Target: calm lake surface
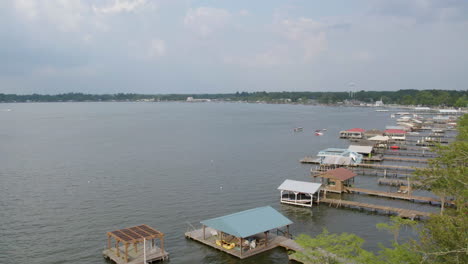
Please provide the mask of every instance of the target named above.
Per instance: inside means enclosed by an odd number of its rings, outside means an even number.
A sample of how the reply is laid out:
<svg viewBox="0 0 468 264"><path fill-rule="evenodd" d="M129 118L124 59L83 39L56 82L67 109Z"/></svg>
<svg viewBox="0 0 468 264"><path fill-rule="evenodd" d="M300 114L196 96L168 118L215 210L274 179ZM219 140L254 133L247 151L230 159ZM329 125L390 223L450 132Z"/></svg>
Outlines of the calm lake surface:
<svg viewBox="0 0 468 264"><path fill-rule="evenodd" d="M388 244L392 236L375 228L376 223L389 221L387 216L351 210L331 208L323 204L312 209L300 208L280 204L278 187L285 178L310 181L310 165L301 165L298 160L328 147L347 147L349 142L338 139L338 131L354 127L383 129L387 125L395 125L389 113L363 108L224 103L32 103L28 104L0 104L0 263L106 263L101 252L106 246L106 232L139 224L147 224L166 233L165 247L170 254L170 263L288 263L284 249L277 249L242 261L183 237L190 223L198 227L202 220L260 206L271 205L293 221L291 232L295 235L302 233L317 235L325 228L332 232L352 232L364 238L368 249L377 251L379 241ZM348 194L348 199L435 212L437 207L416 203ZM376 176L357 176L355 186L394 191L392 187L378 185ZM323 137L314 136L314 129L328 129ZM304 126L304 133L293 133L293 127Z"/></svg>

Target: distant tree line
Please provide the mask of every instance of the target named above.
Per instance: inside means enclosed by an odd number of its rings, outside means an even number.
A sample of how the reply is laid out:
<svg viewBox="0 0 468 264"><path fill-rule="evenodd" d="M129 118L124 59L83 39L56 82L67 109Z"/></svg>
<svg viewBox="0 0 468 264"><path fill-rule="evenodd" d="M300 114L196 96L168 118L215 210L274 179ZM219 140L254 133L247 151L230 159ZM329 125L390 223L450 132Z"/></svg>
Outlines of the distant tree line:
<svg viewBox="0 0 468 264"><path fill-rule="evenodd" d="M163 94L159 95L128 93L106 94L97 94L69 93L52 95L34 94L28 95L4 94L0 93L0 102L60 102L73 101L77 102L90 101L134 101L143 100L166 101L177 101L186 100L187 96L196 99L205 99L235 101L256 102L256 101L269 102L279 102L308 103L315 102L323 104L335 104L341 102L354 100L361 102L372 103L381 99L386 104L414 105L431 106L444 106L467 107L468 103L468 90L463 90L459 91L455 90L409 90L387 91L362 91L355 92L267 92L263 91L255 92L241 92L222 94Z"/></svg>

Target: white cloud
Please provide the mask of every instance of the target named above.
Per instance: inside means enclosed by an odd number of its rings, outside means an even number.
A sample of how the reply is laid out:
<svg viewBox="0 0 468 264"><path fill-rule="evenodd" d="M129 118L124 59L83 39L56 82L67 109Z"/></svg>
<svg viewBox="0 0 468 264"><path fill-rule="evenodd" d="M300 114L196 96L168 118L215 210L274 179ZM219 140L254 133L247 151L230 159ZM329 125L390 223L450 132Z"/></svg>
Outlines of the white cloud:
<svg viewBox="0 0 468 264"><path fill-rule="evenodd" d="M17 11L28 19L35 19L38 15L37 5L37 1L33 0L15 0L14 2L14 6Z"/></svg>
<svg viewBox="0 0 468 264"><path fill-rule="evenodd" d="M166 48L165 43L163 40L154 38L150 43L150 45L148 50L148 54L150 58L154 58L164 56L166 52Z"/></svg>
<svg viewBox="0 0 468 264"><path fill-rule="evenodd" d="M30 0L14 0L14 7L19 14L29 20L37 21L36 20L44 21L57 27L60 31L69 32L78 30L85 19L85 15L89 9L81 0L52 0L48 1Z"/></svg>
<svg viewBox="0 0 468 264"><path fill-rule="evenodd" d="M325 31L326 27L323 24L308 18L300 18L296 19L287 19L282 21L280 27L279 26L280 33L290 41L302 47L304 56L304 60L308 61L312 59L326 49L327 43Z"/></svg>
<svg viewBox="0 0 468 264"><path fill-rule="evenodd" d="M243 9L239 11L239 15L242 16L246 16L250 15L250 12L248 10L244 9Z"/></svg>
<svg viewBox="0 0 468 264"><path fill-rule="evenodd" d="M190 8L187 13L184 19L184 25L188 28L194 32L203 36L207 36L224 27L228 22L231 16L230 12L224 9L208 7L200 7L195 9Z"/></svg>
<svg viewBox="0 0 468 264"><path fill-rule="evenodd" d="M145 5L148 2L145 0L115 0L111 5L103 7L97 7L93 5L93 10L95 13L106 14L115 14L123 12L131 12L136 10L140 7Z"/></svg>

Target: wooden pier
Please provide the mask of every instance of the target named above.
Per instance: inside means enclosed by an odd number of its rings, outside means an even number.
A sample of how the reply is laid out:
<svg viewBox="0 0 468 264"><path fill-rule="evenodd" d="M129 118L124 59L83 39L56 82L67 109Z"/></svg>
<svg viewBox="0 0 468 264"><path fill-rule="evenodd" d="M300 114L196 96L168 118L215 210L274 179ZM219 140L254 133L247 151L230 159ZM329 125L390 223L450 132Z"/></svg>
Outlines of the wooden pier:
<svg viewBox="0 0 468 264"><path fill-rule="evenodd" d="M385 178L379 178L378 180L378 184L384 185L397 186L406 186L408 185L408 181L406 180L399 179ZM415 187L420 186L421 186L421 183L417 181L411 181L410 184Z"/></svg>
<svg viewBox="0 0 468 264"><path fill-rule="evenodd" d="M360 164L355 164L348 166L351 167L361 167L365 168L384 169L398 170L409 171L413 171L416 169L413 167L403 166L395 165L377 164L372 164L362 163L358 163Z"/></svg>
<svg viewBox="0 0 468 264"><path fill-rule="evenodd" d="M389 150L384 152L385 155L390 155L405 156L424 157L434 158L438 156L437 154L430 152L411 152L399 151Z"/></svg>
<svg viewBox="0 0 468 264"><path fill-rule="evenodd" d="M431 213L414 210L397 208L393 207L364 203L352 201L335 199L324 198L319 201L329 204L329 206L344 207L360 209L365 209L370 210L376 212L382 212L388 214L395 214L399 216L404 218L408 218L413 220L418 219L422 219L430 216Z"/></svg>
<svg viewBox="0 0 468 264"><path fill-rule="evenodd" d="M396 156L397 157L384 157L383 160L386 161L400 161L407 162L424 163L428 163L428 161L427 159L411 158L400 157Z"/></svg>
<svg viewBox="0 0 468 264"><path fill-rule="evenodd" d="M363 194L374 196L389 198L396 199L400 199L404 200L413 201L427 202L431 204L437 204L437 205L441 203L440 199L429 197L420 196L416 196L408 194L401 193L387 192L375 190L365 189L361 188L347 187L347 191L352 193Z"/></svg>

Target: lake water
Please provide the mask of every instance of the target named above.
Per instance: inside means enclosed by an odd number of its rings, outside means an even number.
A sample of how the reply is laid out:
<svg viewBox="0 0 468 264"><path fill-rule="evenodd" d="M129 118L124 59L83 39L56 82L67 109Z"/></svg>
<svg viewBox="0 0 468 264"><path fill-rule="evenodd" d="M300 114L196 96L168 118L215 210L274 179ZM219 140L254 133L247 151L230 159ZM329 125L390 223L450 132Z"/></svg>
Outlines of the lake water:
<svg viewBox="0 0 468 264"><path fill-rule="evenodd" d="M300 208L280 204L278 187L285 178L309 181L311 165L301 165L298 160L328 147L347 147L349 142L337 138L340 130L356 127L381 129L394 123L389 113L363 108L224 103L31 103L27 104L0 104L0 263L106 263L101 252L106 246L106 232L139 224L147 224L166 233L165 245L172 263L287 263L287 255L283 249L278 249L241 261L218 251L184 238L189 223L196 226L202 220L260 206L271 205L293 221L291 232L296 235L302 233L317 235L325 228L332 232L352 232L364 238L368 249L378 250L377 243L390 241L392 236L375 228L376 223L389 221L387 216L351 210L331 208L323 204L312 209ZM429 205L355 195L347 195L349 199L427 211L438 210ZM376 176L357 176L356 186L386 190L396 190L392 187L376 185ZM323 137L314 136L314 129L327 129ZM304 132L294 134L293 127L304 126Z"/></svg>

